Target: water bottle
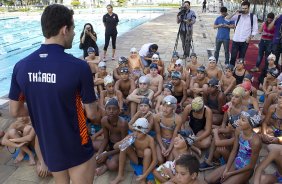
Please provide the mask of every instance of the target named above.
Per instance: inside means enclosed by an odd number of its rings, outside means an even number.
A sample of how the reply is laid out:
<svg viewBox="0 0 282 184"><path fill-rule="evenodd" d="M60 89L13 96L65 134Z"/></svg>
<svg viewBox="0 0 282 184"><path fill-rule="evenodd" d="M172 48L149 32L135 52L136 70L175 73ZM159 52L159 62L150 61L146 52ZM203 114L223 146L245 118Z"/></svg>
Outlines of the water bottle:
<svg viewBox="0 0 282 184"><path fill-rule="evenodd" d="M90 134L93 135L95 134L95 128L93 124L90 126Z"/></svg>
<svg viewBox="0 0 282 184"><path fill-rule="evenodd" d="M136 136L132 134L129 135L125 138L123 139L121 144L119 146L120 151L122 151L126 150L129 146L133 144L136 139Z"/></svg>

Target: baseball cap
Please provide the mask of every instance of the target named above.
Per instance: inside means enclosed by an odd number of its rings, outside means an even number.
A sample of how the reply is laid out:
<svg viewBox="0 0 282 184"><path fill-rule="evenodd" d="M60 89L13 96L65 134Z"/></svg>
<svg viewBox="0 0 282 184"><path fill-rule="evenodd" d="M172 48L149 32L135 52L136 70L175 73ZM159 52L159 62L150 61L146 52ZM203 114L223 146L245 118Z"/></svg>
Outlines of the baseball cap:
<svg viewBox="0 0 282 184"><path fill-rule="evenodd" d="M247 118L250 124L253 128L258 127L261 123L261 116L258 111L254 109L251 109L247 111L242 111L241 114L241 116L243 116Z"/></svg>
<svg viewBox="0 0 282 184"><path fill-rule="evenodd" d="M94 52L95 52L95 49L93 47L88 47L87 52L87 53Z"/></svg>
<svg viewBox="0 0 282 184"><path fill-rule="evenodd" d="M129 73L129 71L128 67L121 67L119 71L121 72L119 73Z"/></svg>
<svg viewBox="0 0 282 184"><path fill-rule="evenodd" d="M145 104L151 107L152 105L152 104L149 98L145 97L141 99L139 104Z"/></svg>
<svg viewBox="0 0 282 184"><path fill-rule="evenodd" d="M119 56L118 63L120 65L126 63L128 63L128 59L123 56L121 56L120 58Z"/></svg>
<svg viewBox="0 0 282 184"><path fill-rule="evenodd" d="M170 95L169 95L165 97L164 96L163 103L164 104L171 105L175 104L176 105L177 104L177 100L174 96Z"/></svg>
<svg viewBox="0 0 282 184"><path fill-rule="evenodd" d="M214 56L210 56L212 57L209 57L208 61L210 62L208 63L215 62L216 62L216 58Z"/></svg>
<svg viewBox="0 0 282 184"><path fill-rule="evenodd" d="M193 99L191 103L192 110L197 111L201 110L204 106L204 102L202 97L197 97Z"/></svg>
<svg viewBox="0 0 282 184"><path fill-rule="evenodd" d="M181 73L178 71L172 71L171 74L171 78L174 79L181 79Z"/></svg>
<svg viewBox="0 0 282 184"><path fill-rule="evenodd" d="M141 76L139 79L139 83L145 83L149 84L150 83L150 79L146 76Z"/></svg>
<svg viewBox="0 0 282 184"><path fill-rule="evenodd" d="M102 61L100 63L99 61L98 67L106 67L106 63Z"/></svg>
<svg viewBox="0 0 282 184"><path fill-rule="evenodd" d="M158 69L158 65L155 63L151 63L149 67L150 67L151 70L153 68Z"/></svg>
<svg viewBox="0 0 282 184"><path fill-rule="evenodd" d="M142 132L144 134L146 134L148 131L149 127L149 123L147 119L145 118L138 118L132 126L133 126L134 130Z"/></svg>
<svg viewBox="0 0 282 184"><path fill-rule="evenodd" d="M182 67L183 65L183 61L181 59L177 59L179 60L176 60L175 65L179 65L179 63Z"/></svg>
<svg viewBox="0 0 282 184"><path fill-rule="evenodd" d="M153 60L159 60L159 55L155 54L153 54L152 59Z"/></svg>

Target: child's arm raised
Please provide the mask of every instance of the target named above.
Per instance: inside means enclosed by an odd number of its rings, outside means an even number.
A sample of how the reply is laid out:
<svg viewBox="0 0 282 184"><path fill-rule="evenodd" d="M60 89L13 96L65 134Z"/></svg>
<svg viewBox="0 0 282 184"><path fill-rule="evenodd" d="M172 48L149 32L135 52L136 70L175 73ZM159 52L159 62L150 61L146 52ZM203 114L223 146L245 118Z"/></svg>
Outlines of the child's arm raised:
<svg viewBox="0 0 282 184"><path fill-rule="evenodd" d="M133 131L133 126L132 126L135 121L140 117L140 111L136 111L138 112L136 113L135 114L131 119L129 123L128 122L129 129Z"/></svg>

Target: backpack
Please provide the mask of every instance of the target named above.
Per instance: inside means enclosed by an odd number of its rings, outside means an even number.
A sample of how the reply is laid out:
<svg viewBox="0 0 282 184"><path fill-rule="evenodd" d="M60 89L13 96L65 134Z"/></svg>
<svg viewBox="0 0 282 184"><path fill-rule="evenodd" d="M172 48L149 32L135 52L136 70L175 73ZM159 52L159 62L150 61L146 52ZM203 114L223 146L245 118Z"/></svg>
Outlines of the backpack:
<svg viewBox="0 0 282 184"><path fill-rule="evenodd" d="M253 30L253 18L254 14L252 13L250 13L251 27L251 34ZM237 25L241 17L241 15L238 15L238 17L235 25L237 28Z"/></svg>

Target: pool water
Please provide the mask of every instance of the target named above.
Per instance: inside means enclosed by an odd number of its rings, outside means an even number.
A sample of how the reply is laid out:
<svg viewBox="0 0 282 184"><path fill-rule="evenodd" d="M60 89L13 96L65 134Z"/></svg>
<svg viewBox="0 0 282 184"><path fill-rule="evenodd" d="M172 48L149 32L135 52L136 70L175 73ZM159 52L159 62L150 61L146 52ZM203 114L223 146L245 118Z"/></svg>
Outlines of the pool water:
<svg viewBox="0 0 282 184"><path fill-rule="evenodd" d="M0 19L0 42L0 97L8 94L10 88L11 76L14 65L20 60L36 50L44 40L41 29L40 22L40 16L26 16L22 17L13 17L5 19ZM77 57L82 56L83 51L79 49L79 39L85 23L91 23L98 37L97 42L98 46L104 45L104 26L102 20L103 13L96 13L92 14L75 14L74 18L75 22L75 32L76 34L73 41L73 48L65 51ZM143 9L145 10L127 9L122 11L117 12L120 21L118 27L118 36L120 36L133 28L159 16L164 13L165 9Z"/></svg>

